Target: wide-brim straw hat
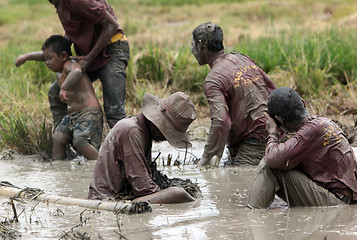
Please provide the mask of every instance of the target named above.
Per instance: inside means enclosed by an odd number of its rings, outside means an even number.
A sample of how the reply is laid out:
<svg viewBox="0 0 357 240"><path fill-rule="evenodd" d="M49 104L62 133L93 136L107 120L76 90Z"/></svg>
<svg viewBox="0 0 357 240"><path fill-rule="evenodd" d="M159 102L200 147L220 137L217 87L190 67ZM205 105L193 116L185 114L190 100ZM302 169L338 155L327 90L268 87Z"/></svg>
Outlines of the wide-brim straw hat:
<svg viewBox="0 0 357 240"><path fill-rule="evenodd" d="M192 146L189 140L188 134L186 132L189 126L196 118L196 111L191 99L187 95L182 92L176 92L168 97L160 99L153 95L149 93L145 93L143 100L142 108L144 116L156 126L162 133L170 144L175 147L180 148L184 148Z"/></svg>

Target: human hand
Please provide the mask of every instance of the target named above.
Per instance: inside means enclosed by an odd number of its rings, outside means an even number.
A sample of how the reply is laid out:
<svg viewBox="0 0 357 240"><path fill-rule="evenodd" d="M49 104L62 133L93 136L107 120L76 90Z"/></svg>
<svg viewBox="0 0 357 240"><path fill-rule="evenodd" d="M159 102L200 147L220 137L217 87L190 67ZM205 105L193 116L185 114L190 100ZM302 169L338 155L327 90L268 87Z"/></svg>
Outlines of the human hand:
<svg viewBox="0 0 357 240"><path fill-rule="evenodd" d="M208 168L213 167L217 167L220 161L220 157L219 157L216 155L212 157L209 157L205 154L203 154L200 160L197 165L198 168L202 168L203 167Z"/></svg>
<svg viewBox="0 0 357 240"><path fill-rule="evenodd" d="M61 102L66 103L68 101L67 92L66 90L62 90L61 88L60 93L60 98Z"/></svg>
<svg viewBox="0 0 357 240"><path fill-rule="evenodd" d="M72 55L71 59L77 61L79 63L83 73L84 72L85 72L89 66L91 62L87 57L88 56L75 56L73 57Z"/></svg>
<svg viewBox="0 0 357 240"><path fill-rule="evenodd" d="M265 113L264 113L266 120L266 130L270 133L275 133L279 130L278 129L277 125L275 121L272 117L271 118L269 114Z"/></svg>
<svg viewBox="0 0 357 240"><path fill-rule="evenodd" d="M15 61L15 66L18 67L25 63L27 60L25 56L26 55L20 55Z"/></svg>

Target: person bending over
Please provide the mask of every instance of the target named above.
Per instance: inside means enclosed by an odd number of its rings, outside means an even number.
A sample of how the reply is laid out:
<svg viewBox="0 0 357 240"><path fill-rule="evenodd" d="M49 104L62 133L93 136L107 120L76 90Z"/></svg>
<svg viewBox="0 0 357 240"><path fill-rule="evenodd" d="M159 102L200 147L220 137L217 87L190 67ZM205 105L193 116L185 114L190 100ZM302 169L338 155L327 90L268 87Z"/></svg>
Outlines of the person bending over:
<svg viewBox="0 0 357 240"><path fill-rule="evenodd" d="M143 106L139 113L135 116L120 120L114 127L107 136L101 147L90 184L88 197L89 199L114 200L120 196L125 195L125 191L132 191L134 196L134 201L148 201L152 203L176 203L194 201L195 199L188 194L183 188L172 187L162 190L158 186L153 180L149 164L151 161L151 153L152 141L162 141L166 140L173 146L179 148L186 148L191 147L187 132L188 127L196 118L196 110L190 98L182 92L176 92L168 97L160 99L149 93L145 93L143 100Z"/></svg>
<svg viewBox="0 0 357 240"><path fill-rule="evenodd" d="M192 33L192 53L195 57L200 65L208 64L211 69L204 82L204 91L210 107L211 126L203 154L198 164L198 167L209 165L217 166L222 156L226 143L229 150L231 163L233 165L245 164L258 165L264 155L265 143L265 139L268 135L265 126L265 120L264 113L267 109L266 103L269 95L275 88L273 83L260 67L258 67L251 58L239 53L225 53L223 43L223 31L218 25L211 23L205 23L198 26Z"/></svg>
<svg viewBox="0 0 357 240"><path fill-rule="evenodd" d="M77 59L81 67L82 71L86 73L92 82L99 78L103 87L103 97L105 117L108 124L112 129L115 123L126 116L125 105L126 70L130 55L129 44L123 30L118 23L113 9L106 0L48 0L55 7L57 14L65 32L65 37L73 44ZM51 86L48 93L50 108L52 113L54 129L67 113L67 105L59 99L60 88L56 80ZM16 66L20 66L28 60L31 60L22 55L18 57ZM43 56L39 56L37 60L43 60Z"/></svg>
<svg viewBox="0 0 357 240"><path fill-rule="evenodd" d="M272 92L268 101L268 110L266 127L269 134L265 154L257 169L257 174L251 189L248 206L252 208L269 208L276 194L287 202L290 207L301 206L329 206L347 203L357 203L357 162L354 152L340 127L330 119L310 114L305 107L304 101L296 91L287 87L281 87ZM291 138L281 144L278 140L278 128L294 134Z"/></svg>

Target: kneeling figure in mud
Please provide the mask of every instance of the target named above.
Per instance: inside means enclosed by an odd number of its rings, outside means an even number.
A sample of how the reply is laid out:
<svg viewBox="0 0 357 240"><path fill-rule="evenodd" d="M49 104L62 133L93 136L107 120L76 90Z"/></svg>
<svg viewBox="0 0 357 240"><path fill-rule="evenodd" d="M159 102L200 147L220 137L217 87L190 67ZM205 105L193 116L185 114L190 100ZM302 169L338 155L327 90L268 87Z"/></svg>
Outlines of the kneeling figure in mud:
<svg viewBox="0 0 357 240"><path fill-rule="evenodd" d="M196 118L196 110L190 98L182 92L177 92L166 98L160 99L148 93L144 94L142 110L135 116L126 118L119 121L109 133L102 145L89 188L88 199L98 199L111 200L119 199L124 195L133 193L134 201L148 201L153 204L158 203L176 203L194 201L195 199L188 194L183 188L175 187L170 187L163 190L154 182L149 165L151 161L151 153L152 141L162 141L166 140L173 146L179 148L184 148L191 147L187 132L188 127Z"/></svg>
<svg viewBox="0 0 357 240"><path fill-rule="evenodd" d="M258 167L256 177L251 190L248 206L252 208L266 208L271 205L276 194L287 202L289 206L330 206L357 202L357 161L353 151L344 133L337 124L330 119L310 114L305 107L304 101L296 91L286 86L273 91L268 100L268 110L266 128L269 133L265 155ZM295 135L283 143L279 143L278 134L280 128Z"/></svg>

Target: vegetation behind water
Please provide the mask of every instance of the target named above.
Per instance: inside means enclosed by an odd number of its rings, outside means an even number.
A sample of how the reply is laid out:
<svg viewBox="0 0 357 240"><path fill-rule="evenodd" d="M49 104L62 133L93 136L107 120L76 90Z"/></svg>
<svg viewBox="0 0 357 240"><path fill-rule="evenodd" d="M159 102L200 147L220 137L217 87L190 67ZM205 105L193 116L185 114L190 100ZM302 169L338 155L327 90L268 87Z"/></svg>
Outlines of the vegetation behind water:
<svg viewBox="0 0 357 240"><path fill-rule="evenodd" d="M116 12L118 20L128 37L131 49L131 57L127 71L127 87L126 108L129 115L137 113L141 106L142 97L146 91L153 93L159 97L164 97L175 91L184 91L190 95L199 111L199 119L206 118L209 110L203 91L203 81L210 69L206 66L199 66L191 52L191 33L196 26L204 22L211 21L220 25L224 32L224 43L227 51L236 51L250 56L272 79L277 86L290 86L296 88L307 101L309 110L317 114L357 114L356 72L357 56L356 36L357 20L357 3L353 1L236 1L202 0L198 1L134 0L108 0ZM44 0L0 0L0 99L1 103L0 130L1 147L16 147L24 153L33 153L50 148L51 115L47 97L47 92L51 83L55 80L54 74L48 70L44 63L28 62L19 68L14 67L15 57L27 52L40 50L43 41L52 34L64 34L53 5ZM101 86L98 80L94 85L98 98L101 99Z"/></svg>

